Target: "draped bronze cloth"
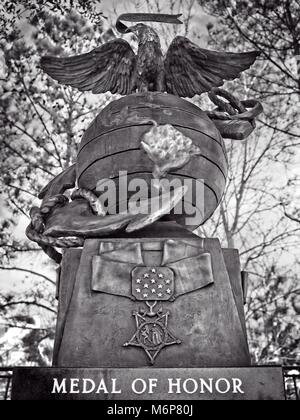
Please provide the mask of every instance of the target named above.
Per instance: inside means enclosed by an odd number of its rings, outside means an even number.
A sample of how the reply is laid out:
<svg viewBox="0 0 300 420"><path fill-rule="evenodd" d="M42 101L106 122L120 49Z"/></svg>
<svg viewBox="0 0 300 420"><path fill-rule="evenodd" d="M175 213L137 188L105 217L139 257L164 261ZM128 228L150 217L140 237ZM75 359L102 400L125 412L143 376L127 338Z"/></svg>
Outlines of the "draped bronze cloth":
<svg viewBox="0 0 300 420"><path fill-rule="evenodd" d="M92 286L92 290L119 296L127 297L132 299L131 273L134 267L145 266L142 251L142 243L124 244L119 245L115 243L103 242L100 246L100 256L93 256L92 267L93 265ZM171 268L175 275L175 296L174 298L194 291L213 283L213 275L210 254L197 247L182 243L180 247L177 247L178 243L168 240L163 243L162 259L161 266Z"/></svg>

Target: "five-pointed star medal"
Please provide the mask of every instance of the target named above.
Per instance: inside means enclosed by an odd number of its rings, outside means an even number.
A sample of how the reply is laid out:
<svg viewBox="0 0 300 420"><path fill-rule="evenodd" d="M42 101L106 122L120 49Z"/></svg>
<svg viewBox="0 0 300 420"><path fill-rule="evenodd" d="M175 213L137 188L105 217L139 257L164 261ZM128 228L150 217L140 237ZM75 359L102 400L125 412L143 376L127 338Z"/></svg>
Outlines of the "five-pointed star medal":
<svg viewBox="0 0 300 420"><path fill-rule="evenodd" d="M175 338L168 329L168 322L169 312L162 315L157 313L155 318L144 316L137 312L132 313L135 317L137 330L130 341L124 344L125 347L131 346L143 348L149 358L152 365L153 365L157 356L164 347L177 344L181 344L181 341Z"/></svg>

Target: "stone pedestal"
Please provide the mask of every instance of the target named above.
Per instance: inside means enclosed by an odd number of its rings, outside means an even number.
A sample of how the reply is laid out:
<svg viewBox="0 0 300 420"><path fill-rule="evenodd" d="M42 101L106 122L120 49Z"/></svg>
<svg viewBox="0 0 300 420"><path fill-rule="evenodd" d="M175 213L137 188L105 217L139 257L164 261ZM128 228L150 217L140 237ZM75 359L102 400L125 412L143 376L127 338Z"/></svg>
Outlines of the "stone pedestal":
<svg viewBox="0 0 300 420"><path fill-rule="evenodd" d="M12 400L97 400L108 401L131 400L137 407L140 400L164 400L180 404L180 401L215 400L285 400L282 369L275 367L253 367L251 368L230 368L158 369L154 368L142 369L100 369L40 368L15 368L13 379L12 394Z"/></svg>
<svg viewBox="0 0 300 420"><path fill-rule="evenodd" d="M154 400L178 401L183 400L277 400L284 399L283 377L281 368L250 367L250 358L247 341L243 307L244 298L242 289L239 256L236 250L222 249L217 239L202 239L174 223L157 223L147 229L131 235L86 240L83 249L69 249L64 253L58 287L59 309L54 353L53 368L15 368L13 379L12 398L16 400Z"/></svg>
<svg viewBox="0 0 300 420"><path fill-rule="evenodd" d="M70 249L65 252L61 270L59 290L59 310L54 359L54 367L132 368L152 366L159 368L185 368L241 366L250 366L250 361L245 328L239 258L236 250L221 250L219 241L215 239L202 239L173 223L158 223L131 236L86 240L83 249ZM152 310L160 315L144 316L143 311L149 312L154 300L152 289L158 295L161 289L163 295ZM169 276L169 287L163 282Z"/></svg>

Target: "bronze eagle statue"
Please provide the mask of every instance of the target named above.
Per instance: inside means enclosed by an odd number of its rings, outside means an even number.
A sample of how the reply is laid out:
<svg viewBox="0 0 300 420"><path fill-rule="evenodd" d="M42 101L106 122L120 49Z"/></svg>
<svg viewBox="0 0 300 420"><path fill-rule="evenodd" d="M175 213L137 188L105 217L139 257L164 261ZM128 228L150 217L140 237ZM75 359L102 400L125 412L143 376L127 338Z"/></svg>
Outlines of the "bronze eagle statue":
<svg viewBox="0 0 300 420"><path fill-rule="evenodd" d="M236 78L253 64L260 53L255 51L243 53L237 53L217 52L201 48L184 36L176 36L164 57L159 37L155 30L141 22L128 28L120 20L140 21L153 21L180 24L179 15L133 14L121 15L117 22L117 29L123 33L132 33L136 35L138 42L138 51L136 55L127 40L120 38L110 41L87 53L80 55L68 57L54 57L46 56L41 58L41 69L61 84L69 85L82 91L90 91L95 94L109 92L116 94L126 95L137 92L157 91L176 95L182 97L192 97L209 91L213 88L223 85L226 80L232 80Z"/></svg>

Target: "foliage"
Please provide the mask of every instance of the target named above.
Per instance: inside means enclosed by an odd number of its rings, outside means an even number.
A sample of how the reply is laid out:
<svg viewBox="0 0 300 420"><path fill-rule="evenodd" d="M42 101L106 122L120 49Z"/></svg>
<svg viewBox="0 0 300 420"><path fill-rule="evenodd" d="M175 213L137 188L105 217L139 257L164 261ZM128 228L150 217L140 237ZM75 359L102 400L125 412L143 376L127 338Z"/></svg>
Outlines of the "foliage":
<svg viewBox="0 0 300 420"><path fill-rule="evenodd" d="M1 35L0 42L2 53L0 57L1 68L0 105L0 144L1 162L0 179L2 194L2 203L4 216L0 220L1 224L0 243L1 273L19 286L11 286L0 295L1 322L8 328L5 337L10 337L15 344L15 349L22 349L18 362L42 364L48 359L46 342L49 348L55 323L56 304L54 300L55 286L53 279L54 266L45 259L40 249L27 241L23 232L28 221L28 213L42 187L52 178L73 162L83 129L100 107L109 99L109 94L97 99L61 86L42 73L39 67L40 55L55 54L67 55L88 50L103 41L102 36L101 14L96 7L97 1L45 1L32 2L25 0L20 0L15 2L2 2L0 12ZM2 356L8 354L5 339L2 343ZM33 313L35 321L33 325L29 320ZM51 269L51 274L43 274ZM43 347L44 356L39 351ZM10 294L13 288L15 294Z"/></svg>
<svg viewBox="0 0 300 420"><path fill-rule="evenodd" d="M230 160L230 179L223 203L211 223L206 229L207 234L217 234L225 239L228 245L240 249L243 267L250 272L250 286L249 301L246 308L251 348L257 362L277 361L286 363L299 362L299 343L300 323L293 303L299 296L299 262L296 249L299 244L299 210L298 176L297 171L299 154L298 149L300 137L299 99L300 75L299 71L300 21L299 16L300 6L298 0L286 0L280 3L270 0L217 0L206 2L199 0L207 12L216 17L214 23L208 26L210 44L219 49L246 51L254 48L262 53L256 65L238 81L230 83L230 88L245 98L255 97L263 102L264 114L259 121L254 135L245 143L228 145Z"/></svg>
<svg viewBox="0 0 300 420"><path fill-rule="evenodd" d="M267 270L263 278L253 288L247 309L247 320L249 324L248 333L248 337L253 357L255 363L274 363L278 364L295 365L299 364L300 360L299 350L300 342L300 334L299 323L297 318L299 314L299 306L300 290L298 277L291 271L282 275L277 273L281 271L278 267L274 266Z"/></svg>
<svg viewBox="0 0 300 420"><path fill-rule="evenodd" d="M299 0L278 2L269 0L213 0L209 2L198 0L211 16L206 18L208 45L213 49L240 51L259 49L263 53L257 64L238 81L228 83L226 87L245 99L253 96L263 101L265 113L252 137L246 142L226 142L230 166L228 183L223 203L212 219L200 232L205 235L220 238L224 246L240 248L243 268L250 272L250 286L248 304L246 308L251 349L255 362L299 363L299 261L295 250L299 242L299 218L297 200L298 175L296 169L300 133L299 102L299 20ZM82 133L97 112L111 99L111 95L91 96L59 85L43 74L39 68L39 57L44 54L65 55L88 51L115 35L111 29L104 33L97 1L43 0L35 2L19 0L14 2L2 1L0 7L1 43L0 64L0 151L1 155L0 180L2 192L0 220L0 263L1 277L10 279L16 285L3 291L0 296L0 323L5 324L6 332L0 340L0 364L48 364L53 340L53 329L56 310L54 278L54 267L35 246L28 242L22 233L28 220L28 212L41 188L51 179L74 161L77 146ZM165 8L156 0L145 0L143 11L134 6L138 1L132 0L126 6L132 11L184 13L184 24L180 31L203 45L206 31L199 27L197 0L164 2ZM165 46L169 43L178 29L168 25L158 25ZM207 107L206 99L193 98L196 104Z"/></svg>

